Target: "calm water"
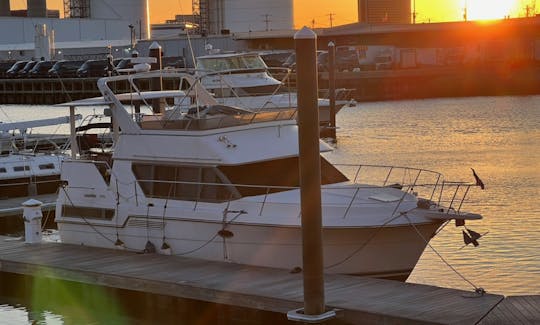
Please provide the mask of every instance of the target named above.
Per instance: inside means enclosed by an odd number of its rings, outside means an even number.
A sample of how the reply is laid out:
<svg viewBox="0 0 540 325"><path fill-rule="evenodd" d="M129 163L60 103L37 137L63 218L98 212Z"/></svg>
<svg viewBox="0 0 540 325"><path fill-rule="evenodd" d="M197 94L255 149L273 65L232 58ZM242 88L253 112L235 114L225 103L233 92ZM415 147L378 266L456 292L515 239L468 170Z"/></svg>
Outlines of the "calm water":
<svg viewBox="0 0 540 325"><path fill-rule="evenodd" d="M480 240L480 247L463 246L461 229L450 224L430 242L433 248L450 264L475 286L484 288L487 292L508 295L540 294L540 242L537 235L540 230L540 112L540 96L520 97L479 97L367 103L354 108L343 109L338 116L338 148L327 156L332 162L396 165L430 169L442 172L450 180L474 182L470 167L474 168L486 185L485 191L475 189L463 209L483 214L484 220L467 223L468 227L480 233L489 233ZM408 282L471 290L471 286L453 271L428 246ZM42 107L0 106L0 121L19 120L64 115L66 110ZM28 324L30 314L24 305L18 306L8 298L0 299L0 324ZM45 324L63 324L65 315L46 314ZM39 132L55 132L55 126Z"/></svg>

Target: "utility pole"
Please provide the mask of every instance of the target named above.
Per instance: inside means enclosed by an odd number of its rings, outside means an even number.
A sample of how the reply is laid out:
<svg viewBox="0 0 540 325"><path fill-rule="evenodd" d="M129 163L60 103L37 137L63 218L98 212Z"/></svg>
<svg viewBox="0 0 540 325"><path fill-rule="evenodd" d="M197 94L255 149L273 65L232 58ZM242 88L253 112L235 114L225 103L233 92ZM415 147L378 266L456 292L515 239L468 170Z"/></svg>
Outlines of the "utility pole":
<svg viewBox="0 0 540 325"><path fill-rule="evenodd" d="M416 19L417 13L415 9L415 0L413 0L413 4L412 19L412 23L414 24L416 23Z"/></svg>
<svg viewBox="0 0 540 325"><path fill-rule="evenodd" d="M525 6L525 17L534 17L536 13L536 1L532 1L532 4L530 3Z"/></svg>
<svg viewBox="0 0 540 325"><path fill-rule="evenodd" d="M315 19L312 19L311 24L313 30L315 27Z"/></svg>
<svg viewBox="0 0 540 325"><path fill-rule="evenodd" d="M271 20L268 18L272 15L268 14L266 14L262 16L265 17L264 21L266 25L266 31L269 31L269 24Z"/></svg>
<svg viewBox="0 0 540 325"><path fill-rule="evenodd" d="M467 1L465 1L465 5L463 9L463 17L464 21L467 21L467 9L468 11Z"/></svg>
<svg viewBox="0 0 540 325"><path fill-rule="evenodd" d="M128 26L130 30L130 44L132 51L135 47L135 38L134 25L131 24Z"/></svg>
<svg viewBox="0 0 540 325"><path fill-rule="evenodd" d="M330 26L332 29L333 25L333 16L336 14L332 13L329 13L328 16L329 16Z"/></svg>

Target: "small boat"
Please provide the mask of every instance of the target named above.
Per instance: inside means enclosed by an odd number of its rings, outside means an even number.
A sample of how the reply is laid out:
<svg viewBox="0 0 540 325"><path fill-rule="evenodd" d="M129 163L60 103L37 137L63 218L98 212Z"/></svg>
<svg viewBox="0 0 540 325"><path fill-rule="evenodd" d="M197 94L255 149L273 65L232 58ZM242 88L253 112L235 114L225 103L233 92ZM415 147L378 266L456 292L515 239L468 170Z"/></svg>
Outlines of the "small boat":
<svg viewBox="0 0 540 325"><path fill-rule="evenodd" d="M14 153L0 157L0 199L6 199L20 197L30 197L45 194L56 193L58 189L60 181L60 168L61 162L64 157L63 155L59 155L43 153Z"/></svg>
<svg viewBox="0 0 540 325"><path fill-rule="evenodd" d="M93 160L81 155L62 161L61 177L62 185L57 202L55 219L62 243L189 257L198 259L293 270L302 268L302 243L300 209L298 133L295 110L265 111L255 112L218 103L192 76L170 71L169 76L191 81L191 88L162 96L187 95L189 105L181 105L182 99L174 100L177 107L158 114L134 117L130 112L132 108L122 98L135 98L140 101L158 96L161 92L151 92L128 96L113 93L111 84L127 80L135 90L142 79L163 76L162 72L150 72L131 75L102 78L98 82L104 104L110 106L117 132L110 162ZM440 173L427 170L390 166L334 165L321 155L322 232L325 272L405 280L413 269L429 241L442 225L453 219L460 221L480 219L481 215L459 211L472 184L447 182ZM333 149L320 140L320 152L327 152Z"/></svg>
<svg viewBox="0 0 540 325"><path fill-rule="evenodd" d="M0 145L2 149L0 156L0 216L20 216L23 211L22 203L30 198L38 200L42 203L41 207L43 211L52 211L56 205L56 194L60 185L60 169L62 160L66 158L65 147L68 141L68 137L64 135L46 135L30 134L29 130L37 127L69 123L69 117L56 118L4 123L0 123ZM79 119L81 115L73 115L73 121Z"/></svg>
<svg viewBox="0 0 540 325"><path fill-rule="evenodd" d="M3 150L0 156L0 199L6 199L55 193L58 189L60 177L60 168L61 162L65 156L63 150L59 145L65 145L68 139L63 135L53 141L47 136L39 136L35 135L29 139L28 130L32 128L69 123L69 116L64 117L5 123L0 123L0 137ZM81 119L81 115L74 115L73 120ZM45 145L52 148L52 150L42 150Z"/></svg>

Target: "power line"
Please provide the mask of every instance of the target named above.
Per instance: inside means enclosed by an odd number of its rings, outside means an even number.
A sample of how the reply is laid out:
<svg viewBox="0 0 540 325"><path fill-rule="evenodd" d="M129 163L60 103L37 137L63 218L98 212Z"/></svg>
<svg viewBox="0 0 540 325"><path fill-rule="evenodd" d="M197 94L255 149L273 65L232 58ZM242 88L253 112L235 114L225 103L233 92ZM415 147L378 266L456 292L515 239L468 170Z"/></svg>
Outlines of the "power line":
<svg viewBox="0 0 540 325"><path fill-rule="evenodd" d="M268 18L271 16L273 16L269 14L265 14L261 16L265 17L264 21L266 25L266 31L269 31L269 23L272 21Z"/></svg>
<svg viewBox="0 0 540 325"><path fill-rule="evenodd" d="M330 13L328 14L330 23L330 27L333 27L333 16L336 14L332 13Z"/></svg>

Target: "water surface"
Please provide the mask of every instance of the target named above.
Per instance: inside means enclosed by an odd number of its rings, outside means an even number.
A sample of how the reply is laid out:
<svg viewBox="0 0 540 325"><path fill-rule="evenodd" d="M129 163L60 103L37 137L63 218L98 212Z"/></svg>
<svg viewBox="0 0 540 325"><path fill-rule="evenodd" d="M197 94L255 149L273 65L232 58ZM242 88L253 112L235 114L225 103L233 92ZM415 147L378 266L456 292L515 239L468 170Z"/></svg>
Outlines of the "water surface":
<svg viewBox="0 0 540 325"><path fill-rule="evenodd" d="M337 116L338 130L338 143L335 151L326 155L331 162L394 165L429 169L441 172L450 180L473 182L471 168L475 169L486 185L485 191L475 189L462 209L482 214L485 219L466 224L479 233L487 233L480 241L480 247L464 246L461 229L449 223L431 242L432 248L427 248L408 281L445 287L472 290L473 286L485 288L486 292L507 295L540 294L540 243L538 239L540 217L540 96L519 97L478 97L363 103L356 107L343 109ZM0 106L0 121L15 121L53 117L67 114L67 109L38 106ZM32 322L32 310L28 310L24 302L19 305L8 297L0 299L0 324L27 324ZM66 315L42 312L40 324L64 324ZM67 132L67 126L42 128L41 133ZM93 113L93 109L84 109L81 114ZM455 268L462 276L457 275L446 263ZM441 255L447 263L442 261L433 249Z"/></svg>

